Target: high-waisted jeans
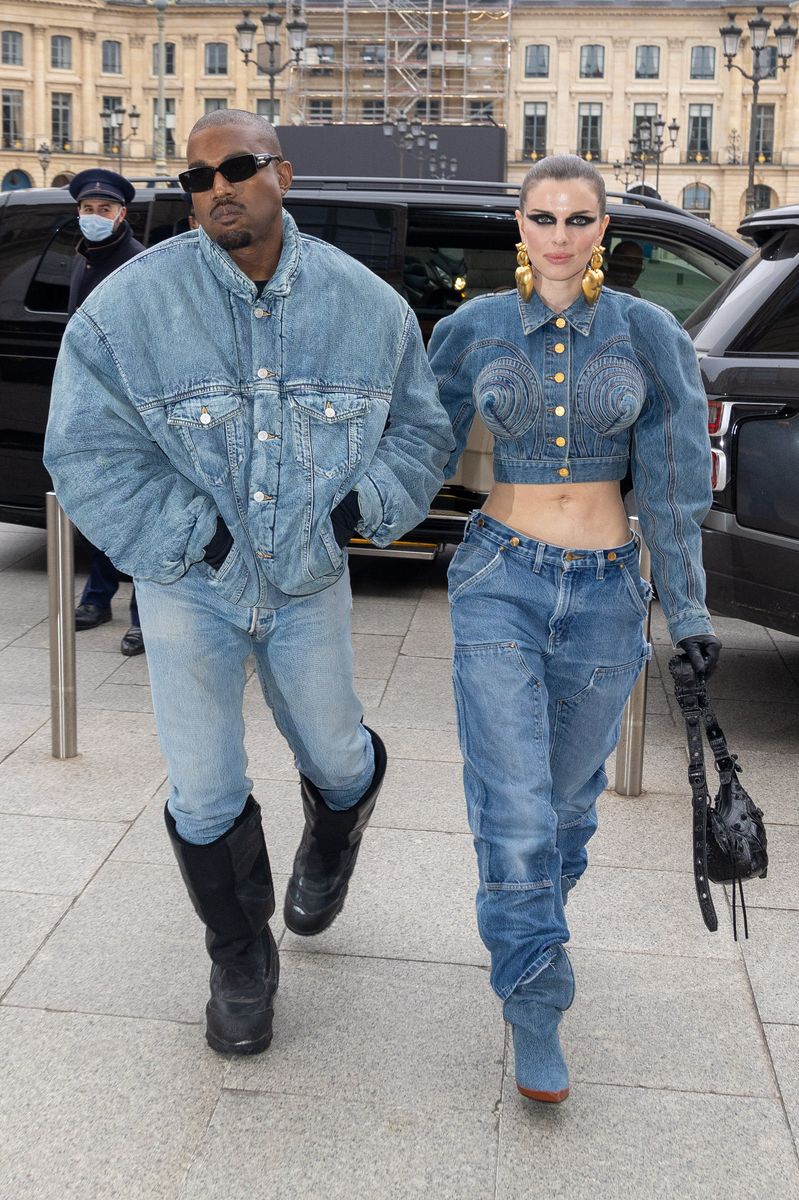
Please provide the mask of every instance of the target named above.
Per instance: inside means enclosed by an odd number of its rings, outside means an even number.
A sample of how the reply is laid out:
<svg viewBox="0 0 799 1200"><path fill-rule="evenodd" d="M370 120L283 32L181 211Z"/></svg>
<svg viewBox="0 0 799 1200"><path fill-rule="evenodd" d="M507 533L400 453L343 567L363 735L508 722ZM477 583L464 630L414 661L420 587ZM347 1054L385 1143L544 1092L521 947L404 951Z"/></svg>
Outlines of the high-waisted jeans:
<svg viewBox="0 0 799 1200"><path fill-rule="evenodd" d="M502 999L539 970L551 946L568 940L565 897L587 868L587 842L597 828L596 800L608 781L603 764L617 742L622 711L631 690L650 653L642 630L651 588L640 578L636 540L611 550L564 550L519 534L485 514L474 513L449 568L449 591L454 638L454 684L468 814L478 860L477 918L480 934L491 955L491 985Z"/></svg>
<svg viewBox="0 0 799 1200"><path fill-rule="evenodd" d="M201 562L175 583L164 585L145 580L135 580L159 738L172 783L168 807L182 839L197 844L209 843L227 832L243 808L252 787L244 744L243 700L247 658L253 654L263 694L278 727L292 749L298 769L320 789L327 804L336 810L352 807L368 788L374 773L373 742L361 722L363 709L354 689L350 583L347 571L333 586L271 610L236 606L214 591L215 572Z"/></svg>

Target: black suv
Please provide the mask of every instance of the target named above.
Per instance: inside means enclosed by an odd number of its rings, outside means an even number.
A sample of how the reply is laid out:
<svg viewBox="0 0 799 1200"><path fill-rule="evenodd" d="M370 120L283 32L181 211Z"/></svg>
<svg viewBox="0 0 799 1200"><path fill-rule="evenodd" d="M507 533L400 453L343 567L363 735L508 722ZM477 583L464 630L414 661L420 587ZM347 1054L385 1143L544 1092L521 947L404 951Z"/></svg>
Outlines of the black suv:
<svg viewBox="0 0 799 1200"><path fill-rule="evenodd" d="M709 426L713 449L714 503L703 529L704 560L708 579L708 598L712 611L799 635L799 205L758 212L742 222L740 233L754 241L758 250L685 322L698 353L709 404Z"/></svg>
<svg viewBox="0 0 799 1200"><path fill-rule="evenodd" d="M465 298L513 286L517 229L513 216L518 189L502 184L320 179L296 178L285 202L302 230L338 245L382 276L408 299L427 338L437 320L457 307ZM66 319L69 271L78 235L74 204L66 189L32 190L0 193L0 521L44 525L44 495L50 483L41 461L54 364ZM680 209L655 199L610 197L611 223L604 242L609 250L608 283L670 308L682 322L747 258L747 245ZM437 496L427 520L395 551L421 557L431 555L442 542L460 541L467 512L480 505L492 482L490 435L476 422L457 475ZM128 216L135 237L149 246L185 228L187 210L182 193L174 187L139 186Z"/></svg>

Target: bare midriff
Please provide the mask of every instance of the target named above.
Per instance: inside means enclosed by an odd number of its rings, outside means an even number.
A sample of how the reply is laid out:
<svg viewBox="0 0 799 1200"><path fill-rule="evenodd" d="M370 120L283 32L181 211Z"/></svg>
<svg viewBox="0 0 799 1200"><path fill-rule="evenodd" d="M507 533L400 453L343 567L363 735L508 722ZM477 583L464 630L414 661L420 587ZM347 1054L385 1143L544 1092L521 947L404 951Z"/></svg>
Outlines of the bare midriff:
<svg viewBox="0 0 799 1200"><path fill-rule="evenodd" d="M624 545L629 541L631 535L618 480L565 485L495 483L481 510L521 534L558 547L589 550L608 549Z"/></svg>

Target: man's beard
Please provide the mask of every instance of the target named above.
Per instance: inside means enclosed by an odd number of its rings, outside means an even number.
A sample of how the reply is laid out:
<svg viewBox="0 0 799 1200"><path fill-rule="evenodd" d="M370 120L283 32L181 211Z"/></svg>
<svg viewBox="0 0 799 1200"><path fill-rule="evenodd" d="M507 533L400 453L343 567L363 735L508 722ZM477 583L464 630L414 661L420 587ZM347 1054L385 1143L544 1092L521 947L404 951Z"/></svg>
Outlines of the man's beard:
<svg viewBox="0 0 799 1200"><path fill-rule="evenodd" d="M227 251L237 250L249 246L252 241L252 233L248 230L231 230L220 233L215 239L216 243L223 249Z"/></svg>

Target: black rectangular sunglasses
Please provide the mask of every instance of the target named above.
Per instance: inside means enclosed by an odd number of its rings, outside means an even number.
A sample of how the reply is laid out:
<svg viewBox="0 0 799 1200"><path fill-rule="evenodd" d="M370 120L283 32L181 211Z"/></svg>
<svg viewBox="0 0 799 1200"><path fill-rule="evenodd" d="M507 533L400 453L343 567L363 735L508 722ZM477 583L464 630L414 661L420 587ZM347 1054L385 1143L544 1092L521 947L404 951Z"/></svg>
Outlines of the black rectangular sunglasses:
<svg viewBox="0 0 799 1200"><path fill-rule="evenodd" d="M235 183L243 181L253 176L257 171L275 161L279 162L283 161L281 156L270 154L258 154L248 153L229 158L216 167L204 166L193 167L179 174L178 179L184 190L189 193L203 192L211 189L218 171L228 182Z"/></svg>

